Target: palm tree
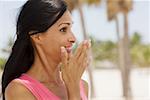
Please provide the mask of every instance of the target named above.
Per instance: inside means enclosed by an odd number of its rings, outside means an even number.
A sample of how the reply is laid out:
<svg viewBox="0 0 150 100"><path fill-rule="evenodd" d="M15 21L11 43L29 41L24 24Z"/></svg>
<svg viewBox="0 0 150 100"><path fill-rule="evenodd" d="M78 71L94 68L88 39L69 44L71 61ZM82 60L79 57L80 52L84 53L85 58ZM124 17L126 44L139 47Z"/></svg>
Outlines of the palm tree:
<svg viewBox="0 0 150 100"><path fill-rule="evenodd" d="M76 8L78 9L80 16L82 26L83 34L84 39L88 39L89 38L87 34L86 27L85 28L84 14L82 9L82 5L85 4L92 5L93 4L97 4L95 5L100 4L100 1L102 0L65 0L69 6L70 11L71 11ZM95 95L94 91L93 78L92 73L92 69L91 65L89 66L88 67L88 71L90 80L91 88L91 96L94 97ZM92 53L91 49L90 51L90 54L93 59Z"/></svg>
<svg viewBox="0 0 150 100"><path fill-rule="evenodd" d="M107 11L108 15L108 20L110 21L114 19L116 20L117 35L118 39L119 58L120 66L122 75L123 83L122 81L123 87L123 95L127 100L130 99L131 99L131 94L130 87L129 83L130 84L129 78L130 74L130 68L131 66L129 50L129 45L128 28L128 14L129 12L132 8L132 0L108 0L107 3L108 13ZM124 16L124 33L123 40L120 40L119 33L119 27L117 17L118 12L122 12Z"/></svg>

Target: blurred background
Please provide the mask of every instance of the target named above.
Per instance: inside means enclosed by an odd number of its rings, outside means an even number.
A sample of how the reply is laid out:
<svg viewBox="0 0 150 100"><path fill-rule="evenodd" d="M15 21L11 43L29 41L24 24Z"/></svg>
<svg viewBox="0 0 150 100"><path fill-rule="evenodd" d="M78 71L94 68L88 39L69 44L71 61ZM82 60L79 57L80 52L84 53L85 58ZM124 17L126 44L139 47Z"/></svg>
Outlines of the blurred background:
<svg viewBox="0 0 150 100"><path fill-rule="evenodd" d="M87 80L90 87L90 91L89 96L90 100L150 100L150 1L148 0L64 0L68 3L70 11L71 11L74 24L72 29L78 41L77 44L85 39L92 39L92 48L90 54L92 57L92 61L90 65L87 69L83 76L83 79ZM8 58L11 51L11 48L15 40L15 29L17 17L19 13L20 8L27 0L0 0L0 75L2 74L4 65Z"/></svg>

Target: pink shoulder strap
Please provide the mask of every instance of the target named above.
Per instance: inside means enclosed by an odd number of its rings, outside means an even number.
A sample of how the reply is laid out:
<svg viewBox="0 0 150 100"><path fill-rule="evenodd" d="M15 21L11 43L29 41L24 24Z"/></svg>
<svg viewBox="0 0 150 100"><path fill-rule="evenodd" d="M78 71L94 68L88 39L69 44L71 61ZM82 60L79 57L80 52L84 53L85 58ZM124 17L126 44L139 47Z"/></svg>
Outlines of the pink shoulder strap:
<svg viewBox="0 0 150 100"><path fill-rule="evenodd" d="M21 78L20 76L18 80L20 80L21 83L28 89L29 89L29 90L37 99L38 100L60 100L58 97L51 92L49 90L36 80L32 78L26 74L22 74Z"/></svg>
<svg viewBox="0 0 150 100"><path fill-rule="evenodd" d="M32 84L29 83L29 81L23 80L22 80L18 78L19 79L14 79L18 81L27 88L38 100L41 100L39 99L37 98L40 98L40 96L33 87ZM30 84L30 85L29 86L29 84Z"/></svg>

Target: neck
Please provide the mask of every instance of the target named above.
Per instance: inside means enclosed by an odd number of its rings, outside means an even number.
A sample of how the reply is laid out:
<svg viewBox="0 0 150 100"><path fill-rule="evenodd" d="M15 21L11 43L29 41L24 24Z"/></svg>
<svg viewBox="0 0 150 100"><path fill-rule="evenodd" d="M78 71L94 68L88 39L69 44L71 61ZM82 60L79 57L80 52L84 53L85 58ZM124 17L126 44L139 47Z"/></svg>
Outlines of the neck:
<svg viewBox="0 0 150 100"><path fill-rule="evenodd" d="M46 57L45 54L40 54L36 53L35 55L35 59L33 64L27 73L28 74L32 77L33 77L39 81L43 83L50 83L48 82L52 83L56 83L60 82L60 79L61 81L59 74L60 76L59 72L60 72L58 67L57 67L59 63L59 62L54 61L53 59L49 58Z"/></svg>

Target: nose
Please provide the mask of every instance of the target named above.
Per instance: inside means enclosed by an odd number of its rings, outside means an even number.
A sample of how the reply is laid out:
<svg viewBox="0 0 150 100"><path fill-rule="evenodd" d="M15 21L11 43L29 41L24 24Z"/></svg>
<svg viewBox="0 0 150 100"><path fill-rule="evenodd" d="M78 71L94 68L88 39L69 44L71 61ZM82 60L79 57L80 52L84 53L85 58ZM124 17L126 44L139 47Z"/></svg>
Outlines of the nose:
<svg viewBox="0 0 150 100"><path fill-rule="evenodd" d="M74 43L76 42L76 38L72 32L71 31L70 37L68 39L69 42Z"/></svg>

